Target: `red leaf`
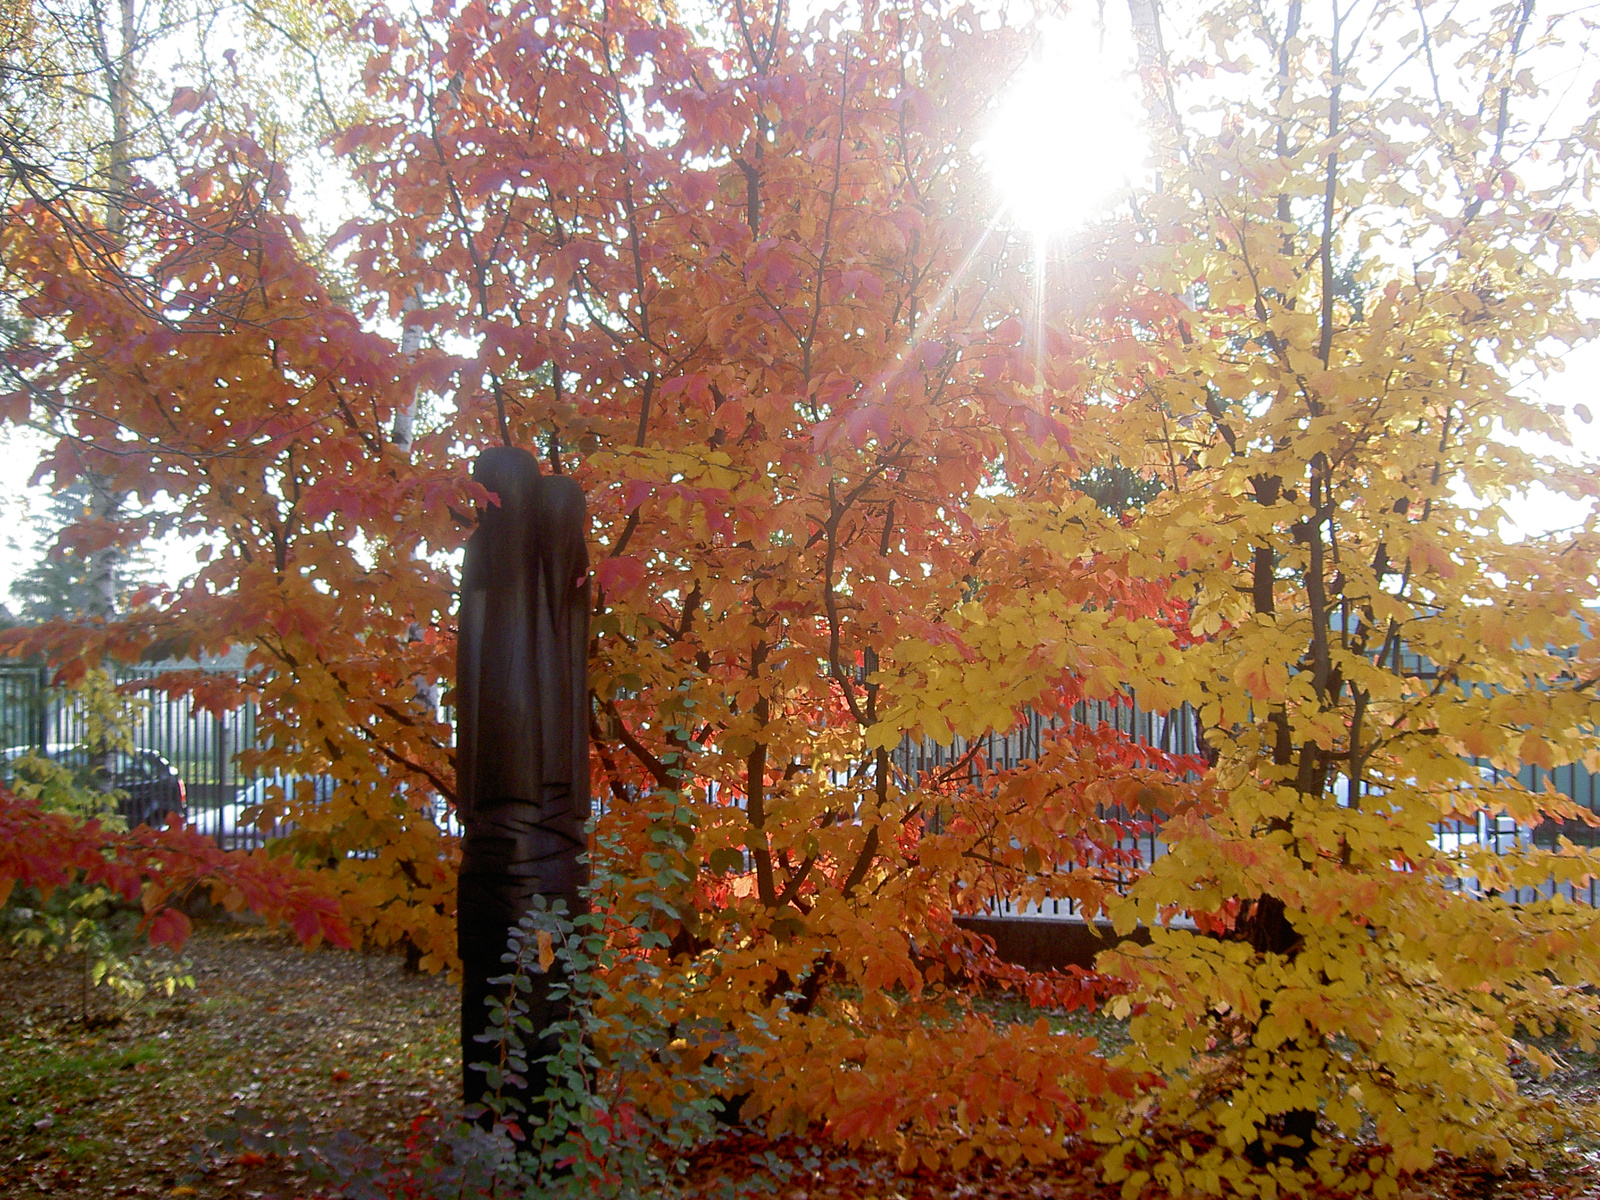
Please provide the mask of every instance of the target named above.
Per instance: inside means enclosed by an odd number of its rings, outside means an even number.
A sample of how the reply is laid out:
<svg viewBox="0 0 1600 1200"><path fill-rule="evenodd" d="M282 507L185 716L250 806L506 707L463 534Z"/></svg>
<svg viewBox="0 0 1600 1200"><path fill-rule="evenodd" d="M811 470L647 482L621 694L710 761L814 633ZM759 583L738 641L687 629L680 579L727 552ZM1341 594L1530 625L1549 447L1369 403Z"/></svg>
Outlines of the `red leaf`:
<svg viewBox="0 0 1600 1200"><path fill-rule="evenodd" d="M646 480L634 480L629 483L624 496L623 507L623 512L631 512L645 502L656 490L656 484Z"/></svg>
<svg viewBox="0 0 1600 1200"><path fill-rule="evenodd" d="M646 575L644 564L634 555L604 558L595 568L594 574L597 585L609 595L619 595L633 591L640 585Z"/></svg>
<svg viewBox="0 0 1600 1200"><path fill-rule="evenodd" d="M169 115L175 115L200 110L207 98L205 94L195 89L187 87L178 87L174 92L169 108Z"/></svg>
<svg viewBox="0 0 1600 1200"><path fill-rule="evenodd" d="M179 909L167 908L160 911L150 923L148 931L148 940L153 945L169 945L175 950L181 949L191 931L191 922Z"/></svg>

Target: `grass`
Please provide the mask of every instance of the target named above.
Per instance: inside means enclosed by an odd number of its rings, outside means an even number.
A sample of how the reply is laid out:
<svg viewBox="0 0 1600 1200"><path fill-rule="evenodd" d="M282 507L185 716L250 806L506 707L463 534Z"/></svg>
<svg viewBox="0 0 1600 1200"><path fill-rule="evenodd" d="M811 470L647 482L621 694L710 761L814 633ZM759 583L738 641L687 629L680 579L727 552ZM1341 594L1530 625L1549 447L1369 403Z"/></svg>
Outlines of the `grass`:
<svg viewBox="0 0 1600 1200"><path fill-rule="evenodd" d="M47 1129L56 1129L53 1137L69 1141L69 1153L98 1140L100 1122L95 1111L97 1104L113 1093L122 1073L160 1062L166 1051L157 1041L145 1041L122 1048L102 1044L98 1038L86 1037L78 1044L61 1044L47 1036L36 1034L8 1040L0 1073L0 1089L6 1093L7 1104L0 1114L0 1140L19 1139Z"/></svg>

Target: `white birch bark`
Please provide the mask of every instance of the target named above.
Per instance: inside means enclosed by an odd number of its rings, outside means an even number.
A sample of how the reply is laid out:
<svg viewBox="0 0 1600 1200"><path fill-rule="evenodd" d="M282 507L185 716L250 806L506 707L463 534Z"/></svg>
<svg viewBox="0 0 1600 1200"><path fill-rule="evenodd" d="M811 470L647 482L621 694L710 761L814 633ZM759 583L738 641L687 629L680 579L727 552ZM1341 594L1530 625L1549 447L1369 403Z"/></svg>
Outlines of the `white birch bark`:
<svg viewBox="0 0 1600 1200"><path fill-rule="evenodd" d="M401 452L409 455L414 437L414 426L418 395L414 387L408 401L396 410L393 420L391 442ZM402 334L401 351L408 361L413 360L424 339L422 328L418 325L407 325ZM402 302L402 314L411 313L419 310L421 306L420 288Z"/></svg>

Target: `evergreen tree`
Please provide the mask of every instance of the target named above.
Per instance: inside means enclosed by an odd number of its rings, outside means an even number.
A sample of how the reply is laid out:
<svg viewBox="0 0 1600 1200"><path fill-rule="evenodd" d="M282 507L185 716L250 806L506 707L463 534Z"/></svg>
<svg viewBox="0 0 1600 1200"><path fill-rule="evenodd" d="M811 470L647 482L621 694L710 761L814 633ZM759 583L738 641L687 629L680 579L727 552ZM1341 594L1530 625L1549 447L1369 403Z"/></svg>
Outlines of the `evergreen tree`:
<svg viewBox="0 0 1600 1200"><path fill-rule="evenodd" d="M106 592L103 583L96 578L96 570L105 568L71 536L74 528L94 519L94 499L91 480L81 478L52 496L48 510L34 520L45 549L36 562L16 580L11 589L16 615L26 625L53 619L80 619L104 614ZM151 566L147 552L114 550L111 591L120 610L127 594L150 578Z"/></svg>

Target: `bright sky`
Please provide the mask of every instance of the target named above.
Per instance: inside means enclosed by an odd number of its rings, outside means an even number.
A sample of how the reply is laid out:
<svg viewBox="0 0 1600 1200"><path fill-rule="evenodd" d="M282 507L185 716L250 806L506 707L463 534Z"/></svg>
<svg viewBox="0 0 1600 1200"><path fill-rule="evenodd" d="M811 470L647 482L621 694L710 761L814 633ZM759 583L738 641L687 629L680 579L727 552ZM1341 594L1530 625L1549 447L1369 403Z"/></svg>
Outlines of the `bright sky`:
<svg viewBox="0 0 1600 1200"><path fill-rule="evenodd" d="M1116 10L1125 19L1100 21L1086 8L1041 22L1037 47L999 103L990 129L978 148L988 163L1003 221L1041 237L1067 232L1100 214L1147 174L1144 163L1148 150L1137 93L1128 80L1136 58L1125 12Z"/></svg>
<svg viewBox="0 0 1600 1200"><path fill-rule="evenodd" d="M8 603L10 584L38 558L40 550L33 520L48 501L48 490L27 486L45 440L28 430L0 424L0 586L5 594L0 596L0 603Z"/></svg>
<svg viewBox="0 0 1600 1200"><path fill-rule="evenodd" d="M1593 413L1600 414L1600 344L1591 342L1566 354L1564 372L1528 386L1529 394L1546 403L1560 405L1569 413L1568 422L1574 444L1571 450L1560 451L1562 457L1574 462L1588 461L1600 472L1600 420L1586 424L1570 414L1575 405L1583 404ZM1505 506L1514 520L1514 527L1501 530L1506 537L1529 536L1574 527L1582 522L1587 506L1552 494L1540 486L1524 497L1510 502Z"/></svg>
<svg viewBox="0 0 1600 1200"><path fill-rule="evenodd" d="M1141 160L1147 149L1132 70L1136 58L1127 4L1102 3L1092 10L1087 6L1044 20L1034 55L998 105L994 127L980 146L991 167L1002 222L1027 231L1040 240L1070 232L1113 204L1144 174ZM1553 130L1575 125L1589 115L1589 83L1597 74L1582 6L1564 15L1560 0L1540 7L1539 22L1555 16L1560 43L1541 50L1540 79L1548 91L1535 101L1518 98L1528 118ZM1569 351L1563 372L1525 384L1527 398L1571 411L1579 404L1600 415L1600 344ZM1506 504L1502 535L1512 540L1572 528L1583 522L1590 504L1571 501L1537 485ZM1371 40L1358 59L1374 77L1392 70L1417 74L1409 83L1420 90L1429 87L1414 41L1405 47L1408 59L1386 42ZM1586 424L1569 415L1573 447L1557 448L1544 439L1527 439L1528 448L1557 454L1568 461L1600 464L1600 422ZM1170 47L1192 40L1200 26L1183 21L1188 0L1168 0L1163 6L1163 33ZM1467 0L1450 8L1451 17L1468 23L1487 16L1488 2ZM1347 21L1358 28L1368 6L1354 0ZM1229 85L1224 73L1206 83L1220 99ZM1516 169L1527 176L1539 167L1520 161ZM1308 6L1304 29L1320 19Z"/></svg>

